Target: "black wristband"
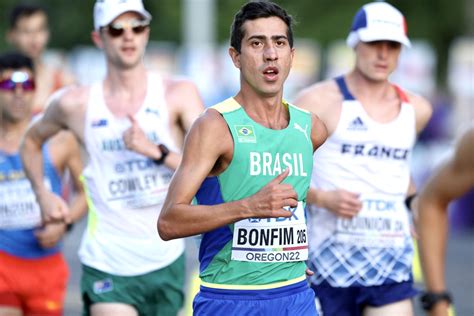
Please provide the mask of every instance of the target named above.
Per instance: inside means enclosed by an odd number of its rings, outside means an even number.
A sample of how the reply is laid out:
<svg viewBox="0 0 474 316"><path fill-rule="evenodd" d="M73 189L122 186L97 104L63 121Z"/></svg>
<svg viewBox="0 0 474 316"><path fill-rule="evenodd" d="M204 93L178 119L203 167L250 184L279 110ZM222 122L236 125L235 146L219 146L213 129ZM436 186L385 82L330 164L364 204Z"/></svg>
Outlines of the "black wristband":
<svg viewBox="0 0 474 316"><path fill-rule="evenodd" d="M71 224L67 224L66 228L66 232L69 232L73 229L74 225L75 224L69 223Z"/></svg>
<svg viewBox="0 0 474 316"><path fill-rule="evenodd" d="M408 196L407 196L404 202L406 206L409 211L412 211L411 204L412 200L418 195L416 193Z"/></svg>
<svg viewBox="0 0 474 316"><path fill-rule="evenodd" d="M441 301L445 301L449 304L451 304L453 300L451 295L449 291L436 292L432 292L426 291L428 292L423 292L421 296L420 295L420 300L422 307L425 311L430 311L436 304L437 303Z"/></svg>
<svg viewBox="0 0 474 316"><path fill-rule="evenodd" d="M159 144L158 147L161 152L162 156L158 159L154 159L153 162L157 165L162 165L165 161L166 158L170 152L168 148L163 144Z"/></svg>

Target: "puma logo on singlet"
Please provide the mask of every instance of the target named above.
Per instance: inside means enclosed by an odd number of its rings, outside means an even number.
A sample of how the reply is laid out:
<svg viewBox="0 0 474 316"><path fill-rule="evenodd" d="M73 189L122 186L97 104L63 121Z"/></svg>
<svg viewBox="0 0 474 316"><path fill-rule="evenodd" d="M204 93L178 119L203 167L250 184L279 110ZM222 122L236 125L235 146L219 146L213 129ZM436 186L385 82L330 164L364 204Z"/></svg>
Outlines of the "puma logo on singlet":
<svg viewBox="0 0 474 316"><path fill-rule="evenodd" d="M305 137L309 142L309 138L307 132L308 126L306 123L304 130L297 122L296 124L295 122L293 127L297 130L301 132L305 135Z"/></svg>

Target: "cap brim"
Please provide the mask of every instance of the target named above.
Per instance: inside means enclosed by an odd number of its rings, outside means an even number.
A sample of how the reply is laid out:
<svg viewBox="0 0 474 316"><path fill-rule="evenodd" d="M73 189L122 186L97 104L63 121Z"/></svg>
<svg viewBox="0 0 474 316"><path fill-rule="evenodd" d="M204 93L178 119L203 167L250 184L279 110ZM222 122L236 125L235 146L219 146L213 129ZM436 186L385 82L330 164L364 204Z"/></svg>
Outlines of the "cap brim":
<svg viewBox="0 0 474 316"><path fill-rule="evenodd" d="M137 10L131 9L129 10L124 10L117 12L115 12L102 21L101 25L97 25L96 28L97 30L101 27L107 26L109 24L119 16L127 12L134 12L139 14L146 19L146 20L151 21L152 17L150 13L146 10L145 9L141 10Z"/></svg>
<svg viewBox="0 0 474 316"><path fill-rule="evenodd" d="M359 30L358 33L359 40L363 42L382 41L380 40L392 41L400 43L408 47L411 47L411 43L410 41L405 35L401 34L394 34L391 32L389 32L381 30L377 32L365 32L365 30Z"/></svg>

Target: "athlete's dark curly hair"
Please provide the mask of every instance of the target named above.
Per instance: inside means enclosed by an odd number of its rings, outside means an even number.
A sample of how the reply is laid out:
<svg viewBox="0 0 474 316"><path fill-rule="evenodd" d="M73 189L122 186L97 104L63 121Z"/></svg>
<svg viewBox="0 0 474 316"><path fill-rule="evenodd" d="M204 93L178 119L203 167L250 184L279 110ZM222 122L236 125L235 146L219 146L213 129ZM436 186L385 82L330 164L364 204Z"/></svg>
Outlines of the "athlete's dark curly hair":
<svg viewBox="0 0 474 316"><path fill-rule="evenodd" d="M18 52L8 52L0 55L0 72L2 72L7 69L11 69L16 70L23 68L26 68L34 72L34 68L32 60L28 57Z"/></svg>
<svg viewBox="0 0 474 316"><path fill-rule="evenodd" d="M293 48L293 30L292 32L293 19L285 10L275 3L268 1L256 1L254 2L250 2L244 5L235 16L231 28L231 32L230 45L240 53L241 51L241 44L244 34L243 24L248 20L254 20L260 18L277 17L284 21L287 26L287 34L290 47Z"/></svg>

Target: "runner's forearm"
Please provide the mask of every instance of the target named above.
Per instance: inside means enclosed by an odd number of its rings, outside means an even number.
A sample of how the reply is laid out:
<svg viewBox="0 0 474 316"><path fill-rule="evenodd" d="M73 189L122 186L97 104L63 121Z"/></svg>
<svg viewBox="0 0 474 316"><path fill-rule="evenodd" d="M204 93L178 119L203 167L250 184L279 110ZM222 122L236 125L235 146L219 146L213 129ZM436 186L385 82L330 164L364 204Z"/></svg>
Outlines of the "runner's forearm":
<svg viewBox="0 0 474 316"><path fill-rule="evenodd" d="M444 274L445 266L445 255L448 230L448 218L446 208L447 205L443 205L434 202L426 201L422 198L419 199L419 220L418 225L419 243L419 247L426 287L430 291L439 292L446 289Z"/></svg>
<svg viewBox="0 0 474 316"><path fill-rule="evenodd" d="M158 230L160 235L164 240L168 240L196 235L230 224L242 219L250 217L250 213L246 200L242 200L210 206L206 205L195 205L175 204L169 207L164 206L158 221Z"/></svg>
<svg viewBox="0 0 474 316"><path fill-rule="evenodd" d="M31 183L34 192L38 200L42 194L45 190L49 190L45 187L44 180L43 160L42 151L42 143L34 138L28 131L21 145L20 152L22 162L25 173Z"/></svg>
<svg viewBox="0 0 474 316"><path fill-rule="evenodd" d="M70 204L69 203L69 208L71 216L71 220L73 223L81 219L87 211L87 202L84 190L75 194Z"/></svg>

